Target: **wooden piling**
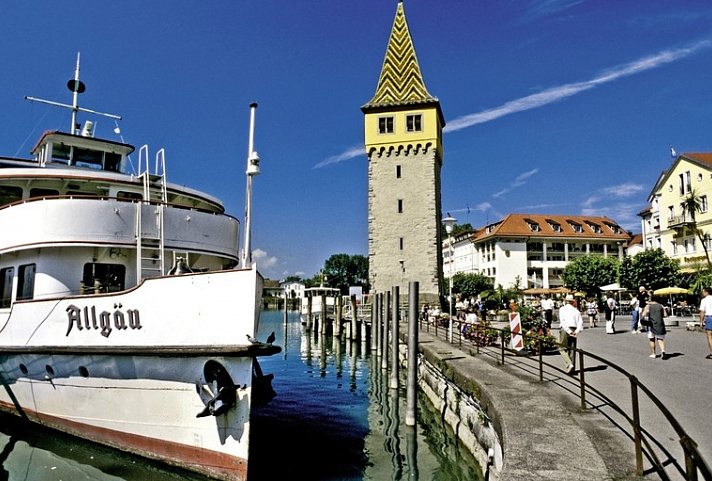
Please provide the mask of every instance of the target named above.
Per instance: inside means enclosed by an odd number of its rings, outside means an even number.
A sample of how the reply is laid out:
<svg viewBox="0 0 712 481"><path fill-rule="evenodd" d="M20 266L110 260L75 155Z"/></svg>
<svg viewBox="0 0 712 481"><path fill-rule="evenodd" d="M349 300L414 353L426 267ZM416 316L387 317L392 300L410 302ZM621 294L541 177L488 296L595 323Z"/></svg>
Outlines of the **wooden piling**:
<svg viewBox="0 0 712 481"><path fill-rule="evenodd" d="M306 329L307 331L311 331L313 324L313 316L312 307L313 309L312 296L308 294L307 301L307 310Z"/></svg>
<svg viewBox="0 0 712 481"><path fill-rule="evenodd" d="M399 321L399 286L394 286L392 290L392 298L391 345L391 369L389 387L393 389L397 389L399 384Z"/></svg>
<svg viewBox="0 0 712 481"><path fill-rule="evenodd" d="M284 323L286 324L288 321L288 299L286 293L285 293L284 312Z"/></svg>
<svg viewBox="0 0 712 481"><path fill-rule="evenodd" d="M390 291L386 291L384 294L383 316L382 331L382 335L381 340L382 344L381 353L382 351L381 366L382 369L387 369L389 360L388 353L388 347L390 316L391 315L390 308L391 303L390 300Z"/></svg>
<svg viewBox="0 0 712 481"><path fill-rule="evenodd" d="M334 300L335 307L334 308L333 333L334 338L340 338L342 333L341 331L342 311L342 299L340 295L337 295Z"/></svg>
<svg viewBox="0 0 712 481"><path fill-rule="evenodd" d="M355 295L351 295L350 298L352 316L351 321L351 338L354 340L358 340L359 336L359 332L357 327L358 325L358 315L356 297Z"/></svg>
<svg viewBox="0 0 712 481"><path fill-rule="evenodd" d="M321 294L320 298L321 302L321 313L318 326L317 324L317 329L324 333L326 328L327 322L327 299L326 294Z"/></svg>
<svg viewBox="0 0 712 481"><path fill-rule="evenodd" d="M379 354L380 346L380 338L379 334L381 295L380 293L377 293L374 298L374 308L372 312L371 336L372 340L372 350L376 351L377 355Z"/></svg>
<svg viewBox="0 0 712 481"><path fill-rule="evenodd" d="M419 300L419 282L412 280L409 284L409 305L408 328L408 344L407 367L407 387L406 410L405 421L407 426L416 426L417 393L417 378L418 374L417 370L418 360L418 327L417 320Z"/></svg>

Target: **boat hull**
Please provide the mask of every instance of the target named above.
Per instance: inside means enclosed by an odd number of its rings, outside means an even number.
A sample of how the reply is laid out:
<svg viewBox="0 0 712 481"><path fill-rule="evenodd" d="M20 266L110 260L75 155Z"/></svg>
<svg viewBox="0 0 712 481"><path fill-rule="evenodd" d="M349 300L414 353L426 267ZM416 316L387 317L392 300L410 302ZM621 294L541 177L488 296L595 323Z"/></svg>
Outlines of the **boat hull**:
<svg viewBox="0 0 712 481"><path fill-rule="evenodd" d="M256 356L278 353L280 348L247 340L256 334L258 305L255 295L262 280L253 269L152 279L128 292L17 303L0 331L0 409L64 432L219 479L244 481L247 477L251 409ZM166 292L178 296L174 302L166 302ZM225 310L215 309L218 302Z"/></svg>

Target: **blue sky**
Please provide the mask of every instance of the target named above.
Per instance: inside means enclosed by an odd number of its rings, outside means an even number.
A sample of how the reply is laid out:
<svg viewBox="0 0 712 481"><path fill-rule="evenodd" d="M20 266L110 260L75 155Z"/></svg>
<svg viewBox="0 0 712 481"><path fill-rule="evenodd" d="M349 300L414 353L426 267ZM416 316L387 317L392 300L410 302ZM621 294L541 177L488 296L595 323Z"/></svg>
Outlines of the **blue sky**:
<svg viewBox="0 0 712 481"><path fill-rule="evenodd" d="M4 119L0 140L5 155L26 155L43 129L68 129L69 112L24 100L25 95L70 102L66 81L72 77L77 52L81 52L81 78L88 85L79 105L122 116L121 133L128 143L166 149L168 180L197 188L221 198L230 214L243 220L250 101L257 101L255 147L262 160L262 173L253 184L253 255L264 275L277 280L287 275L313 276L332 253L367 254L367 161L363 150L363 116L360 109L374 94L396 8L397 0L284 0L189 2L184 0L107 2L36 0L6 2L0 17L0 60L2 64L0 103ZM641 230L638 216L656 179L671 163L670 147L679 152L712 151L712 3L705 0L491 0L405 0L405 9L426 86L440 100L445 119L442 207L462 222L478 227L513 212L608 215L633 233ZM97 117L97 135L114 139L113 121Z"/></svg>

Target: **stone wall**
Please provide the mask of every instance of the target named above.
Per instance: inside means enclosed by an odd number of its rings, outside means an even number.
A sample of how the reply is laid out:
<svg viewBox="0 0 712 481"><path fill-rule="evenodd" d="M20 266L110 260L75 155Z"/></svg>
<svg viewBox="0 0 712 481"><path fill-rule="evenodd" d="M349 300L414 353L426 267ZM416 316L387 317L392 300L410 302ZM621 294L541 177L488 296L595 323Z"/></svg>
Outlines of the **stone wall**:
<svg viewBox="0 0 712 481"><path fill-rule="evenodd" d="M445 371L433 364L438 360L425 355L419 355L418 366L418 384L420 389L427 397L464 446L471 452L484 472L490 470L488 480L494 480L499 479L503 464L503 457L502 436L497 427L496 416L493 420L479 400L464 391L447 378ZM408 349L406 343L408 339L403 339L399 345L401 365L407 368ZM479 391L475 386L471 386L473 394Z"/></svg>

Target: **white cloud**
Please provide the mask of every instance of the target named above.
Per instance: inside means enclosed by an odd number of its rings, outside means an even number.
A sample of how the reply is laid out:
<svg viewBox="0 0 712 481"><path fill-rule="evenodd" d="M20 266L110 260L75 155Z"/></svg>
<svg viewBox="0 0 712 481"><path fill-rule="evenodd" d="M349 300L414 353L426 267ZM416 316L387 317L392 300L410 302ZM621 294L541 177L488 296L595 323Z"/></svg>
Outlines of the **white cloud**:
<svg viewBox="0 0 712 481"><path fill-rule="evenodd" d="M320 162L314 166L314 169L324 167L328 165L339 163L345 160L349 160L356 157L360 156L365 155L365 147L361 145L362 146L357 146L351 147L346 150L340 154L335 155L328 158Z"/></svg>
<svg viewBox="0 0 712 481"><path fill-rule="evenodd" d="M496 198L500 198L505 194L513 190L514 188L519 187L525 184L529 178L538 173L539 169L537 168L528 171L523 173L517 176L511 184L507 187L491 195Z"/></svg>
<svg viewBox="0 0 712 481"><path fill-rule="evenodd" d="M528 16L527 20L531 20L536 18L559 13L574 7L584 2L584 0L539 0L537 1L533 1L528 8Z"/></svg>
<svg viewBox="0 0 712 481"><path fill-rule="evenodd" d="M621 184L607 187L600 190L593 194L583 201L582 206L585 208L593 208L593 205L603 199L619 198L617 199L627 198L636 195L646 188L642 185L628 182Z"/></svg>
<svg viewBox="0 0 712 481"><path fill-rule="evenodd" d="M277 265L278 258L274 256L269 256L266 251L260 249L256 249L252 251L252 255L253 261L257 264L260 269L269 269Z"/></svg>
<svg viewBox="0 0 712 481"><path fill-rule="evenodd" d="M503 116L536 108L555 102L612 81L658 67L689 56L704 48L712 47L712 42L705 40L684 48L665 50L618 67L605 71L596 77L587 81L571 83L550 88L540 92L507 102L498 107L480 112L463 116L447 122L443 132L452 132L497 119Z"/></svg>

